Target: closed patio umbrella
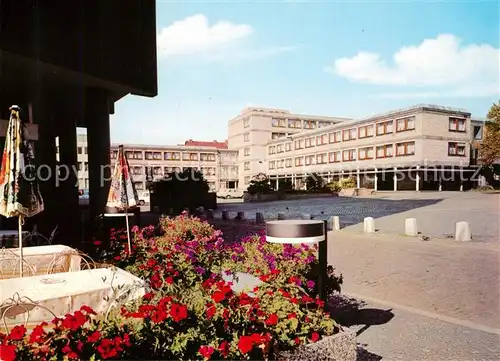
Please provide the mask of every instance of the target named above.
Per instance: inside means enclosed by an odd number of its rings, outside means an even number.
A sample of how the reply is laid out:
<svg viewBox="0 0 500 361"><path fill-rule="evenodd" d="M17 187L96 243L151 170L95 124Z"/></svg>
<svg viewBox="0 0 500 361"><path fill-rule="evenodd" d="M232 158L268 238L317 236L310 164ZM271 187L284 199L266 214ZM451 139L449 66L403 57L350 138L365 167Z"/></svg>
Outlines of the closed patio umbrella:
<svg viewBox="0 0 500 361"><path fill-rule="evenodd" d="M1 163L0 174L0 214L6 217L18 217L20 268L20 276L23 277L23 249L22 228L25 217L31 217L43 211L44 207L43 200L40 193L34 158L33 142L28 140L26 136L26 129L25 125L20 118L20 108L14 105L10 107L10 116Z"/></svg>
<svg viewBox="0 0 500 361"><path fill-rule="evenodd" d="M110 189L106 206L107 209L112 209L125 212L126 223L129 252L131 252L131 244L128 214L128 210L135 208L139 205L139 201L136 189L135 188L128 161L125 155L123 145L119 145L117 158L112 176Z"/></svg>

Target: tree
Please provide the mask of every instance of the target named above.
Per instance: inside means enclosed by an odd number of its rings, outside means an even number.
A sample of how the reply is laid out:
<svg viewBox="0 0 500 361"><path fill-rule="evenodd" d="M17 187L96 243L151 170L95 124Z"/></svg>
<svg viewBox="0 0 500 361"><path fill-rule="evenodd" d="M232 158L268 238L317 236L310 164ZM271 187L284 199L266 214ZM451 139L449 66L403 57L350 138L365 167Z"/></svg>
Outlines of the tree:
<svg viewBox="0 0 500 361"><path fill-rule="evenodd" d="M492 105L490 109L487 117L488 119L485 123L483 134L483 138L482 142L479 147L479 158L483 165L490 166L500 159L500 102Z"/></svg>
<svg viewBox="0 0 500 361"><path fill-rule="evenodd" d="M281 178L283 179L279 179L278 184L278 189L284 191L294 190L293 189L293 185L291 181L292 180Z"/></svg>
<svg viewBox="0 0 500 361"><path fill-rule="evenodd" d="M319 191L323 189L325 183L322 177L316 173L312 173L307 176L305 180L308 192L309 191Z"/></svg>
<svg viewBox="0 0 500 361"><path fill-rule="evenodd" d="M274 188L269 179L267 176L261 176L259 177L255 177L257 178L251 180L249 185L247 189L247 192L252 195L259 194L265 194L270 193L274 191Z"/></svg>

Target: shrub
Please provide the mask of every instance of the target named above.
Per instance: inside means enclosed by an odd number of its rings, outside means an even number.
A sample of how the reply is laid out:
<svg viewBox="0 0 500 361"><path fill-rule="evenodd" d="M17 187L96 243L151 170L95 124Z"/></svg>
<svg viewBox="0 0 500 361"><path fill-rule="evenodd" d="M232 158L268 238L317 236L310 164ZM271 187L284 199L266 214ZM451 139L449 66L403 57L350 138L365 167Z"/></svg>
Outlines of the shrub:
<svg viewBox="0 0 500 361"><path fill-rule="evenodd" d="M343 189L342 188L338 181L333 181L329 183L325 186L329 189L329 191L333 193L339 192Z"/></svg>
<svg viewBox="0 0 500 361"><path fill-rule="evenodd" d="M357 187L357 183L355 178L353 177L350 177L346 178L342 178L339 180L339 184L341 188L342 189L351 188L355 188Z"/></svg>

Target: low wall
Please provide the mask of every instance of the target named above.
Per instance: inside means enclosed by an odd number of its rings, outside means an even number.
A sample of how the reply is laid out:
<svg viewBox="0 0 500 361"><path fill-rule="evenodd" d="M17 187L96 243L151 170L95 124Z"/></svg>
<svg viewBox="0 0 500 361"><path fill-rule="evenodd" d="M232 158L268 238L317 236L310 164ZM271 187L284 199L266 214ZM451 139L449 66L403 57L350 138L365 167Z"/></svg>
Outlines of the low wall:
<svg viewBox="0 0 500 361"><path fill-rule="evenodd" d="M252 195L245 193L243 198L244 202L267 202L279 200L285 200L302 199L313 198L336 197L339 195L336 193L292 193L276 192L272 192L274 193Z"/></svg>

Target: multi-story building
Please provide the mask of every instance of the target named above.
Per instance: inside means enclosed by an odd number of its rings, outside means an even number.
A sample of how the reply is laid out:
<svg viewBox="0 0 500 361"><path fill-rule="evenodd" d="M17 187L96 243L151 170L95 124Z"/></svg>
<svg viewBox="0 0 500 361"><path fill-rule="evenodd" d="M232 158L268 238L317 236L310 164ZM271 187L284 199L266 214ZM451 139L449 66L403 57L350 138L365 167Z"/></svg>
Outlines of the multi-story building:
<svg viewBox="0 0 500 361"><path fill-rule="evenodd" d="M252 177L259 173L268 173L267 162L267 145L269 141L275 140L280 144L290 144L283 141L305 131L320 129L349 119L344 118L321 116L294 114L287 110L266 108L249 107L244 109L239 115L229 121L228 126L228 145L229 149L238 151L239 183L242 189L246 189Z"/></svg>
<svg viewBox="0 0 500 361"><path fill-rule="evenodd" d="M477 160L477 151L471 145L482 137L482 122L471 120L471 114L464 110L428 105L419 105L358 120L340 122L328 126L291 135L287 138L269 139L266 145L266 168L264 172L279 184L279 179L288 179L297 187L303 187L303 178L308 174L317 174L329 180L335 180L349 175L356 178L357 186L378 189L400 190L405 189L461 189L472 186L470 179L475 175Z"/></svg>
<svg viewBox="0 0 500 361"><path fill-rule="evenodd" d="M189 140L183 145L169 146L128 144L124 144L125 153L128 160L137 190L142 190L146 189L147 174L152 174L154 180L160 179L174 172L180 172L188 168L195 169L202 172L212 190L223 190L227 188L238 188L238 178L237 151L229 150L225 142L200 142ZM82 190L88 188L88 162L86 138L86 134L78 134L78 171L79 185ZM111 144L111 164L115 160L118 150L118 144Z"/></svg>

